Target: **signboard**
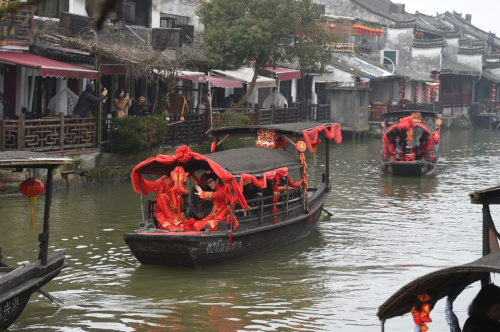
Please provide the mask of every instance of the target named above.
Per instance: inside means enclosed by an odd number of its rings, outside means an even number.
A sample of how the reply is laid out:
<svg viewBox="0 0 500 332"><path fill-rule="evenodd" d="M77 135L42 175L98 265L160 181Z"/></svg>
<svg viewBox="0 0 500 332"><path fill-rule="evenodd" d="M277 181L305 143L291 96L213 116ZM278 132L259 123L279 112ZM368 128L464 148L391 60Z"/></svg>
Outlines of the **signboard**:
<svg viewBox="0 0 500 332"><path fill-rule="evenodd" d="M19 25L15 24L12 24L0 23L0 39L1 41L8 40L13 40L18 39L18 37Z"/></svg>

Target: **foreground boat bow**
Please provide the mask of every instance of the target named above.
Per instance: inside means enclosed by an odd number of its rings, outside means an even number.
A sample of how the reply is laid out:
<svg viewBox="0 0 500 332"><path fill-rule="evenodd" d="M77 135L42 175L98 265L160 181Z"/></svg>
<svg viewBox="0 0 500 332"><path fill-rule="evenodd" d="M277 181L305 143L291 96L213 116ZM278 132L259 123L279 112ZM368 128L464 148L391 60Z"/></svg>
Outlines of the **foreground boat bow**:
<svg viewBox="0 0 500 332"><path fill-rule="evenodd" d="M68 158L56 158L46 154L29 152L0 152L0 168L8 168L15 169L30 168L28 169L41 168L47 170L47 178L45 186L45 206L43 230L39 237L39 254L38 260L30 263L23 263L19 268L8 267L0 260L0 330L7 329L19 316L23 311L33 293L39 290L43 286L56 277L65 266L65 255L63 251L54 252L49 254L48 250L49 246L50 214L52 195L53 170L62 165L70 164L72 161Z"/></svg>

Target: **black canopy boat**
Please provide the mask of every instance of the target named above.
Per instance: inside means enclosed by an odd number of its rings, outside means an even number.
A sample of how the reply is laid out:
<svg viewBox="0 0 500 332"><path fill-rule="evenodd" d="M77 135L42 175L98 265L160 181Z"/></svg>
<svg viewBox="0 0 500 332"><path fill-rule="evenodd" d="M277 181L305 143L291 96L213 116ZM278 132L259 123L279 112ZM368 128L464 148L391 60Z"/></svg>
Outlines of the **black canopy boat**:
<svg viewBox="0 0 500 332"><path fill-rule="evenodd" d="M413 176L431 175L435 174L437 164L439 157L440 131L441 119L437 119L437 113L426 111L404 111L389 112L383 114L382 131L382 167L384 171L394 175ZM396 136L400 136L402 152L395 155L391 154L391 144L395 144L395 140ZM427 143L420 148L420 139L427 138Z"/></svg>
<svg viewBox="0 0 500 332"><path fill-rule="evenodd" d="M143 204L143 221L138 231L124 234L124 239L137 259L143 264L174 266L195 267L237 258L247 255L270 250L296 241L308 235L318 220L331 187L329 180L329 140L334 139L339 144L341 140L340 126L336 124L292 123L292 124L222 128L211 132L212 136L218 137L231 135L246 136L250 135L257 136L257 146L229 150L203 155L192 152L186 147L180 147L174 156L159 155L137 165L132 172L132 182L137 193L147 193L143 188L149 184L143 176L152 175L160 176L170 174L179 165L187 173L212 171L224 181L227 195L227 219L218 221L216 231L211 231L207 228L201 231L167 231L149 227L157 227L150 204L146 210ZM320 143L319 136L323 136L326 142L326 166L322 184L316 188L309 188L307 180L307 167L303 154L306 150L315 151L315 147ZM243 186L249 181L261 187L261 194L252 199L245 199L242 193ZM289 141L299 152L300 158L277 148L285 144ZM291 139L297 139L296 144ZM236 219L239 224L236 229Z"/></svg>
<svg viewBox="0 0 500 332"><path fill-rule="evenodd" d="M27 168L29 169L42 168L47 170L47 178L45 186L45 204L43 230L39 237L39 252L37 260L29 263L25 262L17 268L7 266L2 260L2 250L0 246L0 330L7 329L20 316L34 292L38 292L59 304L57 300L40 288L58 275L65 266L65 251L48 252L49 242L50 213L52 196L53 170L61 165L69 164L73 161L68 158L58 158L43 153L21 152L0 152L0 168L19 169ZM4 229L1 233L8 232L8 229Z"/></svg>
<svg viewBox="0 0 500 332"><path fill-rule="evenodd" d="M427 317L438 301L446 297L445 315L451 331L460 331L460 322L453 312L453 303L460 293L468 286L478 281L483 285L490 283L492 273L500 273L500 256L499 243L500 235L497 231L490 210L490 204L500 204L500 186L486 189L469 193L472 204L482 204L483 216L482 225L483 239L482 250L483 256L475 261L465 264L441 269L418 278L404 286L380 306L377 315L382 323L382 331L384 331L384 323L388 319L410 313L414 318L414 324L419 325L417 331L425 331L430 327L420 325L428 323ZM424 311L424 305L427 306Z"/></svg>

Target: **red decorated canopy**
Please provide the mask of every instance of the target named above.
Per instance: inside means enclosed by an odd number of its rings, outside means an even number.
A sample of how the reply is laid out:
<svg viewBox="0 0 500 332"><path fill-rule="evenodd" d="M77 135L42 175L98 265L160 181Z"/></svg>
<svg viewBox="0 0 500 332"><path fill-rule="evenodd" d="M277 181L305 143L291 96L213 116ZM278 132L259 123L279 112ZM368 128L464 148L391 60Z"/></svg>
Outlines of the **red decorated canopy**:
<svg viewBox="0 0 500 332"><path fill-rule="evenodd" d="M236 201L240 202L242 208L246 208L247 204L244 198L241 190L234 176L223 168L218 164L210 159L198 153L192 151L186 146L180 146L177 150L174 156L160 155L148 159L136 165L131 175L133 187L138 194L147 194L155 191L162 179L151 181L143 178L140 174L151 174L162 175L169 174L177 166L182 166L188 172L192 172L201 169L209 169L215 173L221 179L232 187Z"/></svg>

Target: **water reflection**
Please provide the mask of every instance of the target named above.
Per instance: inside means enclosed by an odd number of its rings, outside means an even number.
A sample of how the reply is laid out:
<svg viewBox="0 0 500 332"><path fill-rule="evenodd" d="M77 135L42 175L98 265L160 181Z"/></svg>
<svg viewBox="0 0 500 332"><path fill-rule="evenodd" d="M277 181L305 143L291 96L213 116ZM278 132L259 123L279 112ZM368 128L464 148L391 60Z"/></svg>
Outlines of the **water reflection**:
<svg viewBox="0 0 500 332"><path fill-rule="evenodd" d="M334 216L324 213L312 234L299 242L277 250L198 269L140 266L123 241L123 233L136 228L141 214L139 198L128 184L121 184L56 192L53 199L51 244L54 249L65 249L69 265L56 280L43 288L65 301L64 307L58 308L42 297L35 296L11 331L104 331L181 330L264 331L289 330L328 331L339 329L346 331L378 331L381 327L375 314L379 305L403 285L417 277L440 268L472 261L481 255L481 207L470 205L467 192L497 184L500 144L499 133L492 131L442 131L441 157L437 177L407 178L384 175L380 170L380 138L344 142L331 148L332 180L333 190L324 207ZM24 260L33 260L37 254L36 239L41 230L41 219L37 219L35 232L29 233L29 209L25 196L0 197L0 242L4 248L5 261L9 264ZM455 311L463 324L466 317L466 307L478 289L471 287L455 301ZM312 159L308 160L311 187L320 183L324 162L321 146L317 162L319 167L314 167ZM387 321L386 331L410 331L413 326L411 316ZM431 312L431 330L448 331L441 304ZM41 199L35 216L43 215ZM492 209L494 219L500 218L500 211Z"/></svg>

